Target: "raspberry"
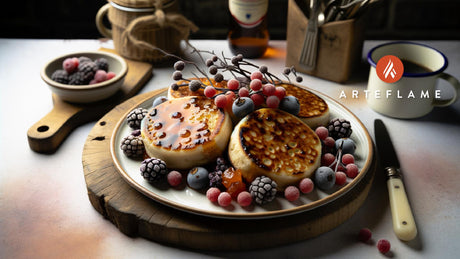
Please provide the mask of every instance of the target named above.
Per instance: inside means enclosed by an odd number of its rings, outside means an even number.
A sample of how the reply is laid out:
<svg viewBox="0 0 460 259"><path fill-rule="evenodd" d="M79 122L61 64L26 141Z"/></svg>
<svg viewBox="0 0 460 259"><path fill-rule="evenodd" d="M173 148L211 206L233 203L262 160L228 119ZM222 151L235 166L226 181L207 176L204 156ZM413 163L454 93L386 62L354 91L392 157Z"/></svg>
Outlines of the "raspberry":
<svg viewBox="0 0 460 259"><path fill-rule="evenodd" d="M102 71L108 72L109 65L107 59L103 58L98 58L100 59L95 60L95 64L96 64L99 70L104 70Z"/></svg>
<svg viewBox="0 0 460 259"><path fill-rule="evenodd" d="M68 84L69 82L69 77L68 73L64 70L57 70L52 74L51 78L53 81L64 84Z"/></svg>
<svg viewBox="0 0 460 259"><path fill-rule="evenodd" d="M221 192L218 188L214 187L212 187L208 189L206 193L206 197L212 202L217 202L218 200L218 198L221 193Z"/></svg>
<svg viewBox="0 0 460 259"><path fill-rule="evenodd" d="M390 251L391 245L389 241L385 239L380 239L377 243L377 247L380 252L384 254Z"/></svg>
<svg viewBox="0 0 460 259"><path fill-rule="evenodd" d="M347 176L344 172L340 171L337 171L336 174L336 180L335 184L341 186L345 184L346 182Z"/></svg>
<svg viewBox="0 0 460 259"><path fill-rule="evenodd" d="M103 70L99 69L101 70L97 70L94 76L94 80L97 82L102 82L107 80L107 72Z"/></svg>
<svg viewBox="0 0 460 259"><path fill-rule="evenodd" d="M275 96L277 96L279 100L282 100L286 95L286 91L284 87L279 86L275 88Z"/></svg>
<svg viewBox="0 0 460 259"><path fill-rule="evenodd" d="M74 72L78 67L78 59L76 63L73 58L66 58L63 62L63 68L66 72L70 74Z"/></svg>
<svg viewBox="0 0 460 259"><path fill-rule="evenodd" d="M244 192L240 192L237 197L237 201L240 206L245 207L251 205L252 201L252 197L250 193L246 191L242 191Z"/></svg>
<svg viewBox="0 0 460 259"><path fill-rule="evenodd" d="M230 205L232 200L231 195L227 192L221 192L218 196L218 200L217 200L219 205L223 207L229 206Z"/></svg>
<svg viewBox="0 0 460 259"><path fill-rule="evenodd" d="M327 128L323 126L320 126L315 129L315 132L321 140L325 140L329 135L329 132Z"/></svg>
<svg viewBox="0 0 460 259"><path fill-rule="evenodd" d="M108 72L107 75L107 80L109 80L115 77L117 75L113 72Z"/></svg>
<svg viewBox="0 0 460 259"><path fill-rule="evenodd" d="M366 243L367 242L371 239L372 235L372 233L369 228L364 228L360 230L358 234L358 240L359 240Z"/></svg>
<svg viewBox="0 0 460 259"><path fill-rule="evenodd" d="M300 194L299 189L297 187L293 186L289 186L285 189L284 193L285 197L288 201L294 201L298 199Z"/></svg>
<svg viewBox="0 0 460 259"><path fill-rule="evenodd" d="M314 188L314 184L312 180L309 178L305 178L301 180L299 184L299 188L301 192L306 194L311 192Z"/></svg>
<svg viewBox="0 0 460 259"><path fill-rule="evenodd" d="M176 171L170 171L167 176L167 180L170 186L174 187L180 185L182 181L182 174L180 172Z"/></svg>

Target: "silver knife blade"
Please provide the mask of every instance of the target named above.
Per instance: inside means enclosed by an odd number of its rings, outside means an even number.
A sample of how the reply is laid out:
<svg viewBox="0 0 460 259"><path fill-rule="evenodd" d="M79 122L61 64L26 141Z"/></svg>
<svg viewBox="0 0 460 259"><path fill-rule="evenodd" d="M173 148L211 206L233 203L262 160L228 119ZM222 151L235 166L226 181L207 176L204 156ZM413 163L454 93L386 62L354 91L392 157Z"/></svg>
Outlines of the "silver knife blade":
<svg viewBox="0 0 460 259"><path fill-rule="evenodd" d="M395 150L388 132L384 124L379 118L374 121L375 135L376 143L381 163L384 168L389 167L393 167L398 169L400 168L400 164Z"/></svg>

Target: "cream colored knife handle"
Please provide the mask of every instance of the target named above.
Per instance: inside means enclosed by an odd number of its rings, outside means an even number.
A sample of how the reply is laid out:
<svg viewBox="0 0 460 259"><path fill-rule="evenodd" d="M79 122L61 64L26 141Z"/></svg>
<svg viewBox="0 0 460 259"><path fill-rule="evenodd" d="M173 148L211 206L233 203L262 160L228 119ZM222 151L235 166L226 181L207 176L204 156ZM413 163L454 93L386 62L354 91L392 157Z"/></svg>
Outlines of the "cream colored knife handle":
<svg viewBox="0 0 460 259"><path fill-rule="evenodd" d="M409 241L413 239L417 234L417 230L413 215L409 204L403 183L400 177L390 177L387 182L393 223L394 232L398 238L404 241Z"/></svg>

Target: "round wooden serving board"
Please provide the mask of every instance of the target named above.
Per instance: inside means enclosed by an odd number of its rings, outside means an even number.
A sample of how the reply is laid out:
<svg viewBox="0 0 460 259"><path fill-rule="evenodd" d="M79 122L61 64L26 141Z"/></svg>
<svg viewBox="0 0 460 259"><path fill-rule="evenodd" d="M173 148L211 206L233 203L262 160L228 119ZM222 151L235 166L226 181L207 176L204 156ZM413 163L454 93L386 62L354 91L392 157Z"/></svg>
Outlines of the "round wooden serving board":
<svg viewBox="0 0 460 259"><path fill-rule="evenodd" d="M367 196L372 183L375 167L375 158L365 177L347 193L333 201L315 209L293 215L274 218L251 220L225 219L215 218L197 215L177 210L163 205L145 196L130 186L119 174L112 159L110 151L110 139L117 123L126 112L142 101L160 93L163 89L136 96L117 106L98 121L87 138L82 155L83 168L90 202L95 209L118 227L120 231L129 236L139 236L156 242L184 248L210 250L240 250L257 249L292 243L311 238L331 230L349 219L359 208L363 203Z"/></svg>

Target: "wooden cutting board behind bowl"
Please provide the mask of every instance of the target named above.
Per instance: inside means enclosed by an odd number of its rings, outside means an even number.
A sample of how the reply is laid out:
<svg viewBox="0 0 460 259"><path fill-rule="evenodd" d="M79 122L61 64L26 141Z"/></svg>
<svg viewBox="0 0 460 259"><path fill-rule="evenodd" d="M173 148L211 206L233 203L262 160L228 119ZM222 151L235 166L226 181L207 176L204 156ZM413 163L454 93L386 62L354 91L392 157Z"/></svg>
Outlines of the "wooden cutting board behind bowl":
<svg viewBox="0 0 460 259"><path fill-rule="evenodd" d="M148 63L125 59L128 65L128 72L121 88L115 95L105 100L97 102L85 104L80 104L65 102L56 95L52 93L52 98L54 107L50 112L29 128L27 133L29 145L32 150L41 153L54 153L65 139L74 129L83 124L92 121L96 121L118 104L135 95L145 84L152 76L153 65ZM111 49L101 48L98 50L116 53Z"/></svg>

